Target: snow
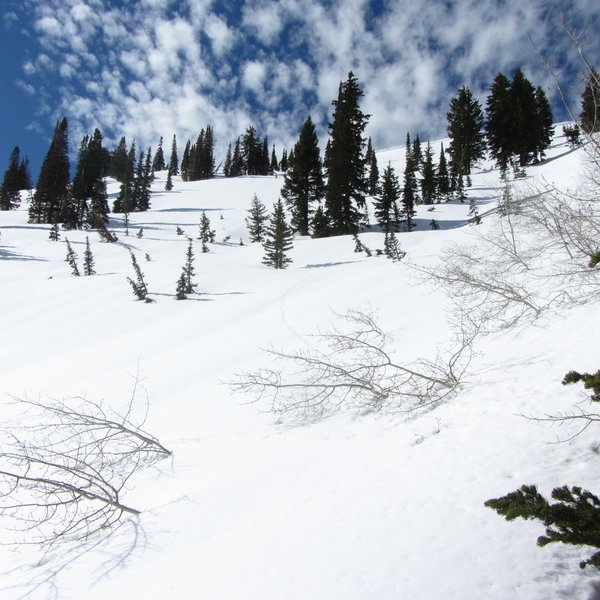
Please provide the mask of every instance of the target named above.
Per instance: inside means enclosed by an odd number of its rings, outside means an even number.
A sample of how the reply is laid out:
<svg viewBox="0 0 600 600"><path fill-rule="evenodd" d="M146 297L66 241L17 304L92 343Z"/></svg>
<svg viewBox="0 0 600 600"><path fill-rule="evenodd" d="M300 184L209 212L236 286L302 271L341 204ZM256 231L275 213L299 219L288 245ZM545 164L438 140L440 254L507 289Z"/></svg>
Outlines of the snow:
<svg viewBox="0 0 600 600"><path fill-rule="evenodd" d="M369 307L395 342L395 352L403 359L430 357L450 338L445 294L420 280L406 264L356 253L351 237L295 240L290 268L281 272L262 265L263 248L248 241L244 219L254 193L270 208L277 199L283 177L246 177L185 183L174 177L174 191L164 191L165 172L155 179L151 211L131 215L129 237L116 215L110 226L120 236L117 244L101 243L94 232L61 232L61 242L49 241L47 225L27 225L27 203L16 211L0 213L0 328L2 335L0 373L5 402L12 396L103 399L116 410L126 406L137 369L151 406L145 425L174 455L137 475L125 490L125 502L143 511L115 533L69 554L58 545L41 563L34 547L0 546L1 598L64 599L142 598L149 600L208 598L215 600L287 599L418 600L594 598L594 572L576 567L589 551L560 545L535 546L543 527L536 522L507 522L482 503L532 482L544 493L563 483L600 490L594 430L588 430L568 443L552 443L571 431L525 418L569 411L584 398L582 387L559 384L567 370L598 370L597 306L587 305L550 312L535 320L477 339L475 358L457 396L432 411L410 416L390 410L377 413L342 412L318 423L278 422L265 403L233 393L226 383L237 373L266 365L265 348L298 349L315 343L308 335L327 328L349 309ZM468 202L419 207L416 231L397 235L408 260L434 263L447 243L473 240L473 227L468 225ZM544 163L528 169L527 185L540 179L573 188L581 171L582 152L569 150L558 136ZM203 209L218 233L207 255L194 241L197 294L185 302L175 302L175 286L185 260L188 236L196 238ZM485 163L475 173L469 195L475 197L486 229L503 186L497 171ZM81 260L88 235L98 275L73 278L65 259L67 236ZM136 303L125 277L133 276L128 249L136 254L155 303ZM401 172L405 152L401 146L378 153L380 169L389 161ZM369 248L383 247L383 233L360 234ZM432 216L443 226L438 232L428 229ZM139 542L131 549L133 525L138 526ZM5 419L15 409L1 405ZM2 541L10 541L12 533L3 529Z"/></svg>

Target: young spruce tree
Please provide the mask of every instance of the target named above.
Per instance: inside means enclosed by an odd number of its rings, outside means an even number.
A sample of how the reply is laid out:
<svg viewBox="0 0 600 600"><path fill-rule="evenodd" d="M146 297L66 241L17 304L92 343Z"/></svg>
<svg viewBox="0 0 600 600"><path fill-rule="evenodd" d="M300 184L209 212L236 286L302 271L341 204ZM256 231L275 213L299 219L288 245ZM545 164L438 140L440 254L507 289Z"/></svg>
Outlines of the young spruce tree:
<svg viewBox="0 0 600 600"><path fill-rule="evenodd" d="M273 212L270 219L270 222L266 229L265 239L263 243L265 254L262 262L266 265L271 266L277 269L284 269L292 260L287 254L293 246L293 232L286 222L282 200L280 198L274 205Z"/></svg>
<svg viewBox="0 0 600 600"><path fill-rule="evenodd" d="M250 209L247 211L249 216L245 220L249 232L250 242L263 242L266 231L266 221L269 219L266 207L258 198L254 193L251 203Z"/></svg>

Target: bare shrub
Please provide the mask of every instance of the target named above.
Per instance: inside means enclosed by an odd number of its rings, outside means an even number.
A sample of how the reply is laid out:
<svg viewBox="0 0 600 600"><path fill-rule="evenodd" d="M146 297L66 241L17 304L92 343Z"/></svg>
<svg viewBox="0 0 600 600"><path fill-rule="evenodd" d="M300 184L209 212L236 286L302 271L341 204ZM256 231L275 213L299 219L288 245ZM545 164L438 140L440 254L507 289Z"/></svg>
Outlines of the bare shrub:
<svg viewBox="0 0 600 600"><path fill-rule="evenodd" d="M358 310L351 310L341 317L344 325L313 336L323 346L323 350L312 349L287 352L270 349L267 353L273 361L283 363L283 368L264 368L254 372L239 373L230 384L234 391L253 394L257 400L267 399L270 404L270 411L281 416L289 415L312 420L323 418L343 409L378 410L386 409L407 412L433 407L454 393L458 386L472 356L471 345L476 332L465 326L459 328L455 345L451 350L430 360L421 359L408 363L394 362L392 340L378 325L372 313Z"/></svg>
<svg viewBox="0 0 600 600"><path fill-rule="evenodd" d="M13 402L26 409L27 420L5 430L0 447L0 515L15 532L15 543L48 546L60 541L82 541L113 528L124 515L137 515L140 511L124 503L122 493L127 482L140 470L171 454L155 437L142 429L146 417L147 403L139 417L133 417L139 409L136 397L137 379L125 413L121 416L101 403L79 397L60 400L48 399L13 398Z"/></svg>

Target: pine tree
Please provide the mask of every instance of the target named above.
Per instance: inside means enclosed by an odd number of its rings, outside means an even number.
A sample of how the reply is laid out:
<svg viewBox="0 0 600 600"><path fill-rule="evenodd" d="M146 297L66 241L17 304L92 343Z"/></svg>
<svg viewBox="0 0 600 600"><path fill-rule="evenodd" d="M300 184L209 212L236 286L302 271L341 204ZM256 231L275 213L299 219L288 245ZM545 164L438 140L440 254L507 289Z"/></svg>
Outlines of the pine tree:
<svg viewBox="0 0 600 600"><path fill-rule="evenodd" d="M95 266L94 261L93 255L90 246L89 239L86 235L86 247L84 253L84 276L91 276L96 274L94 266Z"/></svg>
<svg viewBox="0 0 600 600"><path fill-rule="evenodd" d="M591 67L587 79L585 88L581 98L582 110L580 116L580 124L583 131L588 134L600 131L600 75L595 67Z"/></svg>
<svg viewBox="0 0 600 600"><path fill-rule="evenodd" d="M108 172L109 175L120 182L123 182L125 178L129 175L129 153L127 145L125 136L121 137L117 147L112 153L110 157Z"/></svg>
<svg viewBox="0 0 600 600"><path fill-rule="evenodd" d="M316 131L310 115L304 123L298 140L294 148L295 159L292 168L285 173L281 194L289 207L292 215L291 224L292 228L301 235L308 235L312 212L311 205L321 200L324 194L324 185L322 173L322 166Z"/></svg>
<svg viewBox="0 0 600 600"><path fill-rule="evenodd" d="M412 220L415 214L415 210L414 207L418 199L417 192L418 185L413 165L414 164L410 156L406 161L404 175L404 184L402 196L402 217L406 222L406 227L408 232L412 231L413 225L413 221Z"/></svg>
<svg viewBox="0 0 600 600"><path fill-rule="evenodd" d="M473 165L485 156L485 139L483 134L484 116L479 101L473 97L469 88L463 86L451 101L449 110L447 114L448 124L448 134L451 140L449 149L451 173L453 182L460 175L466 176L470 175Z"/></svg>
<svg viewBox="0 0 600 600"><path fill-rule="evenodd" d="M368 182L369 194L376 197L379 192L379 172L376 155L372 145L372 141L370 137L368 139L366 155L366 164L368 171Z"/></svg>
<svg viewBox="0 0 600 600"><path fill-rule="evenodd" d="M273 145L271 157L270 168L271 173L275 173L274 172L279 170L279 166L275 150L275 145Z"/></svg>
<svg viewBox="0 0 600 600"><path fill-rule="evenodd" d="M193 283L193 279L195 272L193 265L194 258L192 241L190 238L186 254L186 261L182 273L184 277L185 282L185 286L184 290L186 294L194 293L194 289L198 284Z"/></svg>
<svg viewBox="0 0 600 600"><path fill-rule="evenodd" d="M365 174L365 163L364 152L365 142L363 135L369 116L360 111L359 101L363 94L354 75L351 71L346 81L340 83L338 97L332 104L335 108L332 122L329 126L330 130L330 138L325 157L325 165L328 177L325 196L325 208L333 236L356 233L363 219L366 206L365 196L368 192L368 181Z"/></svg>
<svg viewBox="0 0 600 600"><path fill-rule="evenodd" d="M393 230L387 230L385 234L384 245L384 254L394 262L400 261L407 254L401 250L399 243L395 234Z"/></svg>
<svg viewBox="0 0 600 600"><path fill-rule="evenodd" d="M175 295L175 299L179 301L187 299L187 295L185 289L186 287L185 274L182 272L177 282Z"/></svg>
<svg viewBox="0 0 600 600"><path fill-rule="evenodd" d="M179 174L179 169L178 156L176 135L173 135L172 145L171 149L171 153L168 170L171 176Z"/></svg>
<svg viewBox="0 0 600 600"><path fill-rule="evenodd" d="M167 179L165 185L165 191L172 191L173 187L172 177L171 172L171 170L169 170L167 175Z"/></svg>
<svg viewBox="0 0 600 600"><path fill-rule="evenodd" d="M554 135L553 120L553 116L550 104L545 93L542 88L538 86L535 90L536 112L535 126L536 130L536 143L535 154L536 160L540 160L544 158L546 149L550 146Z"/></svg>
<svg viewBox="0 0 600 600"><path fill-rule="evenodd" d="M422 156L421 142L420 139L419 134L417 134L413 142L413 146L411 154L412 165L415 172L419 171L421 167L423 157Z"/></svg>
<svg viewBox="0 0 600 600"><path fill-rule="evenodd" d="M59 228L57 223L53 224L49 232L49 239L52 241L59 241L60 237L60 233Z"/></svg>
<svg viewBox="0 0 600 600"><path fill-rule="evenodd" d="M207 245L209 242L214 244L216 232L210 229L210 221L208 217L203 210L200 221L199 228L199 234L198 239L202 241L203 245L203 252L208 252L209 250Z"/></svg>
<svg viewBox="0 0 600 600"><path fill-rule="evenodd" d="M8 169L5 171L0 191L0 210L11 210L18 207L20 200L19 190L21 189L20 184L20 176L19 172L20 162L20 152L19 147L15 147L10 156Z"/></svg>
<svg viewBox="0 0 600 600"><path fill-rule="evenodd" d="M29 210L29 222L34 223L51 223L60 222L61 212L70 199L69 185L70 181L70 170L68 152L68 120L64 118L57 123L51 144L42 165L35 192Z"/></svg>
<svg viewBox="0 0 600 600"><path fill-rule="evenodd" d="M135 142L132 142L127 157L127 163L121 175L121 184L119 193L113 204L113 212L118 213L123 213L128 214L135 209L135 195L134 191L135 171L135 157L136 153Z"/></svg>
<svg viewBox="0 0 600 600"><path fill-rule="evenodd" d="M502 172L506 172L515 147L514 138L513 107L510 80L502 73L498 73L491 86L489 95L486 101L486 115L485 126L488 148L492 157Z"/></svg>
<svg viewBox="0 0 600 600"><path fill-rule="evenodd" d="M379 188L380 190L378 197L373 202L375 218L377 222L385 232L391 231L397 227L398 213L398 201L400 197L400 187L398 178L391 164L388 164L384 170Z"/></svg>
<svg viewBox="0 0 600 600"><path fill-rule="evenodd" d="M241 146L242 150L243 172L248 175L255 175L260 173L261 167L262 148L256 134L256 130L253 126L249 126L243 136Z"/></svg>
<svg viewBox="0 0 600 600"><path fill-rule="evenodd" d="M266 207L258 198L254 193L251 203L250 209L247 211L249 215L245 220L249 232L250 242L263 242L266 231L266 221L269 219Z"/></svg>
<svg viewBox="0 0 600 600"><path fill-rule="evenodd" d="M280 198L274 205L273 213L270 218L270 222L266 229L263 245L265 251L265 255L262 262L266 265L271 266L277 269L284 269L292 260L287 254L293 246L293 232L286 222L282 202Z"/></svg>
<svg viewBox="0 0 600 600"><path fill-rule="evenodd" d="M76 276L80 276L79 269L77 263L77 256L75 252L72 248L68 239L65 238L66 243L67 247L67 255L65 260L70 266L72 270L72 275Z"/></svg>
<svg viewBox="0 0 600 600"><path fill-rule="evenodd" d="M181 165L181 177L183 181L189 181L190 164L190 160L191 146L190 141L188 140L184 149Z"/></svg>
<svg viewBox="0 0 600 600"><path fill-rule="evenodd" d="M518 163L521 168L528 165L535 159L538 145L537 140L539 133L536 127L537 113L537 106L535 90L532 84L524 75L519 67L515 72L511 84L511 101L512 105L514 129L513 133L514 153L518 158Z"/></svg>
<svg viewBox="0 0 600 600"><path fill-rule="evenodd" d="M283 151L281 160L279 166L281 171L286 172L288 168L288 160L287 151L285 148Z"/></svg>
<svg viewBox="0 0 600 600"><path fill-rule="evenodd" d="M152 164L152 170L155 172L164 170L166 167L164 156L164 153L162 147L163 142L163 138L161 135L159 142L158 147L153 159Z"/></svg>
<svg viewBox="0 0 600 600"><path fill-rule="evenodd" d="M21 162L19 166L19 190L31 190L33 186L32 183L31 173L30 172L29 160L26 156Z"/></svg>
<svg viewBox="0 0 600 600"><path fill-rule="evenodd" d="M131 250L129 250L133 268L135 275L135 280L130 277L126 277L131 286L134 294L138 300L143 300L147 303L153 301L149 298L147 286L144 280L144 277L135 256Z"/></svg>
<svg viewBox="0 0 600 600"><path fill-rule="evenodd" d="M244 173L244 164L241 150L241 146L239 138L235 142L230 173L229 177L238 177Z"/></svg>
<svg viewBox="0 0 600 600"><path fill-rule="evenodd" d="M420 182L422 202L425 204L431 204L435 202L437 189L437 181L435 169L433 161L433 152L430 144L428 141L424 157L421 164L421 170L422 178Z"/></svg>
<svg viewBox="0 0 600 600"><path fill-rule="evenodd" d="M322 205L320 203L315 212L311 222L312 238L320 238L327 237L331 236L331 230L330 225Z"/></svg>
<svg viewBox="0 0 600 600"><path fill-rule="evenodd" d="M450 190L450 181L444 147L442 142L441 144L440 149L440 155L437 172L436 185L436 196L438 202L445 201L449 198Z"/></svg>
<svg viewBox="0 0 600 600"><path fill-rule="evenodd" d="M232 156L231 143L229 143L223 167L223 173L225 177L230 177L232 162Z"/></svg>

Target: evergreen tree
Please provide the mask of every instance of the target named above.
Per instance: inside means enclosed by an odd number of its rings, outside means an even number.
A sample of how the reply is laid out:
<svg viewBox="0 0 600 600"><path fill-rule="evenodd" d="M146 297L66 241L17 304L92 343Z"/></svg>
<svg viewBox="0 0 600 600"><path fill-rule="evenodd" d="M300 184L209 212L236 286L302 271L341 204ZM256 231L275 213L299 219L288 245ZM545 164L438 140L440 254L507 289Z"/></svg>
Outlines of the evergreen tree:
<svg viewBox="0 0 600 600"><path fill-rule="evenodd" d="M182 272L177 284L176 295L177 300L182 300L187 298L187 294L192 294L197 284L193 283L193 279L195 272L193 265L194 258L192 241L190 237L186 254L186 262L182 269Z"/></svg>
<svg viewBox="0 0 600 600"><path fill-rule="evenodd" d="M250 240L252 242L263 242L266 231L266 221L269 219L266 207L258 198L256 194L254 194L251 203L250 209L247 211L249 215L245 220L248 228Z"/></svg>
<svg viewBox="0 0 600 600"><path fill-rule="evenodd" d="M157 150L152 161L152 168L153 172L165 170L166 166L164 157L164 153L162 147L163 142L163 138L161 135L159 142Z"/></svg>
<svg viewBox="0 0 600 600"><path fill-rule="evenodd" d="M176 135L173 135L170 160L168 169L171 176L179 174L179 169L177 145Z"/></svg>
<svg viewBox="0 0 600 600"><path fill-rule="evenodd" d="M287 151L285 148L283 151L281 160L279 166L281 171L286 172L288 168L288 160Z"/></svg>
<svg viewBox="0 0 600 600"><path fill-rule="evenodd" d="M235 142L230 172L230 177L238 177L244 173L244 163L242 154L241 150L241 146L239 138Z"/></svg>
<svg viewBox="0 0 600 600"><path fill-rule="evenodd" d="M376 196L379 192L379 172L376 155L372 145L372 141L370 137L368 139L366 155L366 164L368 171L368 186L369 190L368 193L372 196Z"/></svg>
<svg viewBox="0 0 600 600"><path fill-rule="evenodd" d="M538 145L537 140L539 132L536 126L537 116L537 106L535 90L532 84L524 75L521 69L516 69L511 84L511 95L514 127L513 136L514 152L517 156L519 166L523 167L531 163L536 157Z"/></svg>
<svg viewBox="0 0 600 600"><path fill-rule="evenodd" d="M310 115L304 123L298 140L294 148L295 159L292 168L285 173L281 194L289 207L292 215L291 222L291 227L301 235L308 235L312 212L311 205L320 201L324 194L324 185L322 173L322 166L316 131Z"/></svg>
<svg viewBox="0 0 600 600"><path fill-rule="evenodd" d="M416 172L420 170L423 157L422 156L421 142L418 133L413 142L413 146L411 154L411 157L413 169Z"/></svg>
<svg viewBox="0 0 600 600"><path fill-rule="evenodd" d="M52 225L52 226L49 233L49 239L52 241L59 241L60 237L60 233L59 228L57 223L56 223Z"/></svg>
<svg viewBox="0 0 600 600"><path fill-rule="evenodd" d="M210 221L204 210L200 219L199 230L199 234L198 239L202 241L203 245L203 252L208 252L209 250L207 245L210 241L210 243L214 243L216 234L214 230L211 230L210 225Z"/></svg>
<svg viewBox="0 0 600 600"><path fill-rule="evenodd" d="M384 242L384 254L394 262L400 261L407 254L401 250L399 243L395 234L393 230L386 230Z"/></svg>
<svg viewBox="0 0 600 600"><path fill-rule="evenodd" d="M445 201L448 199L450 191L450 179L448 171L446 158L443 143L441 143L440 150L440 155L437 172L436 185L436 196L438 202Z"/></svg>
<svg viewBox="0 0 600 600"><path fill-rule="evenodd" d="M72 274L75 276L80 276L79 269L77 263L77 256L75 252L72 248L68 239L65 238L66 243L67 247L67 255L65 260L70 266L72 270Z"/></svg>
<svg viewBox="0 0 600 600"><path fill-rule="evenodd" d="M435 202L437 190L437 181L435 169L433 161L433 152L430 144L428 141L424 157L421 164L421 170L422 178L420 182L422 203L426 204L431 204Z"/></svg>
<svg viewBox="0 0 600 600"><path fill-rule="evenodd" d="M231 143L229 143L223 168L223 173L225 177L230 177L231 170L232 164L232 156Z"/></svg>
<svg viewBox="0 0 600 600"><path fill-rule="evenodd" d="M582 110L580 116L580 124L583 131L588 134L600 131L600 75L595 67L591 67L587 79L585 88L581 98Z"/></svg>
<svg viewBox="0 0 600 600"><path fill-rule="evenodd" d="M325 212L322 205L320 203L315 212L311 222L312 238L320 238L327 237L331 236L331 228Z"/></svg>
<svg viewBox="0 0 600 600"><path fill-rule="evenodd" d="M120 140L116 149L111 154L109 163L108 174L115 179L121 182L129 175L128 168L129 170L129 152L127 146L126 139L123 135Z"/></svg>
<svg viewBox="0 0 600 600"><path fill-rule="evenodd" d="M21 189L20 184L21 183L19 170L20 164L20 152L19 147L15 147L10 156L8 169L5 171L0 191L0 210L11 210L18 207L20 200L19 190Z"/></svg>
<svg viewBox="0 0 600 600"><path fill-rule="evenodd" d="M418 185L414 169L413 168L413 162L410 158L405 162L404 180L404 184L402 196L402 217L406 222L406 227L408 232L412 231L413 225L413 221L412 220L415 214L415 210L414 207L418 199L417 192Z"/></svg>
<svg viewBox="0 0 600 600"><path fill-rule="evenodd" d="M248 175L255 175L260 173L261 169L262 146L258 140L255 127L249 126L243 136L241 146L242 150L243 172Z"/></svg>
<svg viewBox="0 0 600 600"><path fill-rule="evenodd" d="M84 253L84 276L91 276L96 274L95 269L94 259L92 254L88 237L86 235L86 247Z"/></svg>
<svg viewBox="0 0 600 600"><path fill-rule="evenodd" d="M29 210L29 222L34 223L51 223L60 222L61 213L67 208L70 200L70 169L68 153L68 120L64 118L57 123L51 144L42 165L35 192Z"/></svg>
<svg viewBox="0 0 600 600"><path fill-rule="evenodd" d="M536 160L544 159L545 151L551 144L554 135L553 120L553 116L550 104L545 93L542 88L538 86L535 90L536 110L536 114L535 125L537 134L536 139L536 148L535 150Z"/></svg>
<svg viewBox="0 0 600 600"><path fill-rule="evenodd" d="M165 191L170 191L173 189L173 185L172 178L171 170L168 170L167 179L165 185Z"/></svg>
<svg viewBox="0 0 600 600"><path fill-rule="evenodd" d="M273 145L271 156L270 168L270 172L273 173L279 170L279 166L275 150L275 145Z"/></svg>
<svg viewBox="0 0 600 600"><path fill-rule="evenodd" d="M189 181L190 163L190 156L191 148L190 141L188 140L184 149L181 165L181 176L183 181Z"/></svg>
<svg viewBox="0 0 600 600"><path fill-rule="evenodd" d="M485 156L485 139L483 134L484 116L479 101L473 97L469 88L463 86L451 101L449 110L447 114L448 124L448 134L451 140L449 149L451 173L453 182L460 175L466 176L470 175L472 166Z"/></svg>
<svg viewBox="0 0 600 600"><path fill-rule="evenodd" d="M135 185L134 187L136 169L135 164L135 157L136 153L135 142L132 142L127 157L127 164L122 174L120 190L118 195L113 204L113 212L118 213L123 213L128 214L135 209Z"/></svg>
<svg viewBox="0 0 600 600"><path fill-rule="evenodd" d="M261 175L267 175L271 173L270 168L270 164L268 148L268 138L269 137L265 136L262 144L260 158L258 173Z"/></svg>
<svg viewBox="0 0 600 600"><path fill-rule="evenodd" d="M130 277L126 277L131 286L134 294L138 300L143 300L148 303L152 301L148 295L148 289L142 272L135 256L131 250L129 250L133 268L135 275L135 280Z"/></svg>
<svg viewBox="0 0 600 600"><path fill-rule="evenodd" d="M397 227L398 211L398 201L400 197L400 187L398 178L391 164L388 164L384 170L381 180L380 192L373 204L375 217L377 222L385 232L391 231Z"/></svg>
<svg viewBox="0 0 600 600"><path fill-rule="evenodd" d="M29 162L29 160L26 156L21 162L19 166L19 190L31 190L33 186L31 176Z"/></svg>
<svg viewBox="0 0 600 600"><path fill-rule="evenodd" d="M492 157L502 172L506 171L515 148L514 138L513 107L510 82L503 73L498 73L491 86L489 95L486 101L486 115L485 126L488 148Z"/></svg>
<svg viewBox="0 0 600 600"><path fill-rule="evenodd" d="M270 218L270 224L266 227L265 238L263 244L265 251L265 255L262 262L266 265L271 266L277 269L284 269L292 260L287 254L293 246L293 232L286 222L285 218L283 205L280 198L274 205L273 213Z"/></svg>
<svg viewBox="0 0 600 600"><path fill-rule="evenodd" d="M365 196L368 191L368 181L365 174L365 160L363 151L365 144L363 133L369 118L359 107L359 101L363 94L354 75L350 72L346 81L340 83L338 97L332 104L335 108L332 122L329 126L330 130L330 138L325 157L325 165L328 177L325 196L325 208L333 235L351 234L357 232L363 219L366 206Z"/></svg>

